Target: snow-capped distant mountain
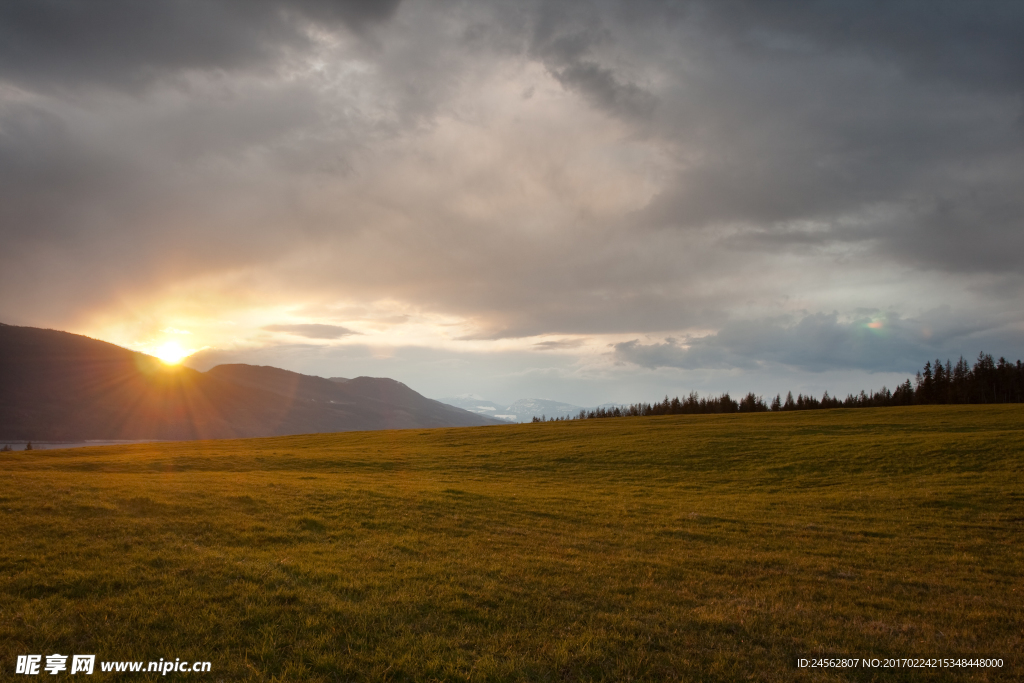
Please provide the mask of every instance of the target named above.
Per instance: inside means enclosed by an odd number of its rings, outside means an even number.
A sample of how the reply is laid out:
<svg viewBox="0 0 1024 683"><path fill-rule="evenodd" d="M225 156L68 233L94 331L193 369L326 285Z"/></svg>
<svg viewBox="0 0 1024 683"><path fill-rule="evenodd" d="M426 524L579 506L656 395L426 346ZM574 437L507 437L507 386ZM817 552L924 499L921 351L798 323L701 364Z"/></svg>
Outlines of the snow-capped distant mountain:
<svg viewBox="0 0 1024 683"><path fill-rule="evenodd" d="M502 405L470 395L437 399L443 403L482 415L511 422L529 422L535 417L555 417L576 416L583 408L575 405L546 399L520 399L509 405Z"/></svg>

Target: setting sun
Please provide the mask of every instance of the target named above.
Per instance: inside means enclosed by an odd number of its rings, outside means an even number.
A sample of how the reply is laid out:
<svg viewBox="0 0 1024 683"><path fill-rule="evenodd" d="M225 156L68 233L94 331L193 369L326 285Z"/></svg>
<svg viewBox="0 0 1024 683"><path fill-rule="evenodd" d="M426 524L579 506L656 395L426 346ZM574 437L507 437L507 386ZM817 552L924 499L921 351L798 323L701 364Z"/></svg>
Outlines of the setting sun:
<svg viewBox="0 0 1024 683"><path fill-rule="evenodd" d="M153 350L151 354L158 358L165 363L171 365L178 364L193 351L185 350L177 341L168 341Z"/></svg>

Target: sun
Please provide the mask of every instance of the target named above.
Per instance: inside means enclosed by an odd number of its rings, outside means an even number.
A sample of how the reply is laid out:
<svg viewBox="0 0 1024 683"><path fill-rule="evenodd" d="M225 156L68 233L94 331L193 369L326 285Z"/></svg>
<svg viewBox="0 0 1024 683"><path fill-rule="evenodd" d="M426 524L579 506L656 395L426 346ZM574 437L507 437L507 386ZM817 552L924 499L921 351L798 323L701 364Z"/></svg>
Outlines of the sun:
<svg viewBox="0 0 1024 683"><path fill-rule="evenodd" d="M192 350L185 349L177 342L172 340L166 342L160 346L154 349L151 353L165 363L169 365L174 365L178 364L185 358L191 354Z"/></svg>

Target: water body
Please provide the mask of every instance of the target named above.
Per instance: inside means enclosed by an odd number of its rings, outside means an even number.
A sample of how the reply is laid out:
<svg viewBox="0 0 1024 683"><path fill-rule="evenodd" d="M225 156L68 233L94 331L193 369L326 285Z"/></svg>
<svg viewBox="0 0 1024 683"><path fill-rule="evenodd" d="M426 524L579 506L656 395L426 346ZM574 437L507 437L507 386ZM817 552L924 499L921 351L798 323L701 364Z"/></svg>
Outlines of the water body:
<svg viewBox="0 0 1024 683"><path fill-rule="evenodd" d="M4 441L0 440L0 447L9 446L12 451L21 451L26 450L26 445L31 442L33 450L44 450L77 448L93 446L104 446L129 444L152 443L157 442L154 440L92 440L69 442L33 441L29 442L23 441Z"/></svg>

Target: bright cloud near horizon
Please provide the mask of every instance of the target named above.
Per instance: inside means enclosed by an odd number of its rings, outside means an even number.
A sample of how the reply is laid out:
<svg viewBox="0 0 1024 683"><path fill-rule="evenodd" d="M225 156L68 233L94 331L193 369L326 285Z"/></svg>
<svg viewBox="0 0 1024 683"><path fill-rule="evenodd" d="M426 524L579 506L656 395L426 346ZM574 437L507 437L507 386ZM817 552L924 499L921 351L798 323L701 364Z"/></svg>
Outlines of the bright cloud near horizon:
<svg viewBox="0 0 1024 683"><path fill-rule="evenodd" d="M1024 357L1024 6L1006 2L644 1L455 2L450 0L51 2L17 0L0 5L0 322L68 330L151 353L180 357L201 370L226 361L265 364L323 376L388 375L433 398L473 393L497 401L542 397L588 405L689 392L839 392L893 386L930 359L990 354Z"/></svg>

